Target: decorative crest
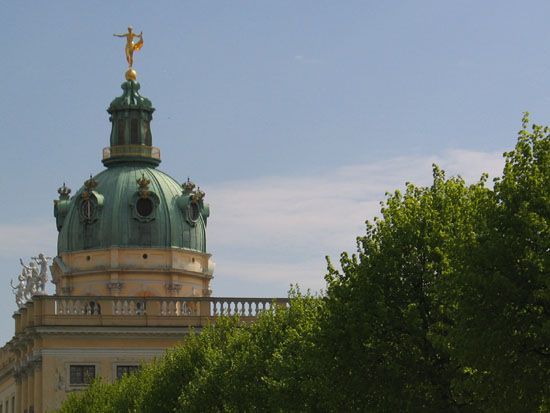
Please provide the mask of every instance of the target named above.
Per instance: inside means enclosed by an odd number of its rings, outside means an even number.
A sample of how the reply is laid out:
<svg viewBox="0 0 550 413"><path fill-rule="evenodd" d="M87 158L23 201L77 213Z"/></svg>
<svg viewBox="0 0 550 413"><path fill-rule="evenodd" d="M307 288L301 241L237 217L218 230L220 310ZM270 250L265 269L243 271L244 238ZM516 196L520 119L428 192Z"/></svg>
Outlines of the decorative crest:
<svg viewBox="0 0 550 413"><path fill-rule="evenodd" d="M69 196L71 192L71 190L70 188L66 186L65 181L62 186L58 189L59 199L62 200L69 199Z"/></svg>
<svg viewBox="0 0 550 413"><path fill-rule="evenodd" d="M188 176L186 183L185 181L182 185L184 192L184 193L188 193L192 192L195 187L195 184L191 181L190 180Z"/></svg>
<svg viewBox="0 0 550 413"><path fill-rule="evenodd" d="M114 34L113 36L126 38L125 53L126 59L128 63L128 69L125 75L126 80L136 80L137 76L137 72L133 68L133 57L134 51L137 51L141 49L143 45L143 36L141 31L140 34L134 34L133 29L130 25L128 28L128 32L123 34ZM139 38L138 42L134 44L134 38Z"/></svg>

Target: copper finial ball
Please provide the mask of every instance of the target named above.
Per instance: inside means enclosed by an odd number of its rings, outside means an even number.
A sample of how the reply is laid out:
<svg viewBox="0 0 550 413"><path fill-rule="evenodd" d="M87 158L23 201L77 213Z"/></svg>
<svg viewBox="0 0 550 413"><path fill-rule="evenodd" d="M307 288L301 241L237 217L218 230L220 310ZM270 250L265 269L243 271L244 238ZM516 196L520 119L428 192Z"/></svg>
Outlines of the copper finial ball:
<svg viewBox="0 0 550 413"><path fill-rule="evenodd" d="M130 81L131 80L136 81L137 77L137 73L134 68L130 68L125 72L125 76L126 80Z"/></svg>

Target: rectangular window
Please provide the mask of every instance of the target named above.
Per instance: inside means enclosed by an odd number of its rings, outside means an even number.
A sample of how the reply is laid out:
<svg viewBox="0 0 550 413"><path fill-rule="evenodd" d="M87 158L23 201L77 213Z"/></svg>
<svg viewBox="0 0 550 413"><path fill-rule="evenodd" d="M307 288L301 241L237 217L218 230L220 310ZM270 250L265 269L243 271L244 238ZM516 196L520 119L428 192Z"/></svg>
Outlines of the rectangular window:
<svg viewBox="0 0 550 413"><path fill-rule="evenodd" d="M149 122L145 122L144 124L145 132L145 145L150 146L152 146L152 136Z"/></svg>
<svg viewBox="0 0 550 413"><path fill-rule="evenodd" d="M95 376L95 365L70 365L70 385L85 385L89 384L94 380Z"/></svg>
<svg viewBox="0 0 550 413"><path fill-rule="evenodd" d="M131 119L131 135L130 133L131 140L131 144L137 145L139 143L138 128L138 119Z"/></svg>
<svg viewBox="0 0 550 413"><path fill-rule="evenodd" d="M117 122L117 127L118 131L117 135L117 141L114 145L124 145L126 144L125 139L125 123L123 119L119 119Z"/></svg>
<svg viewBox="0 0 550 413"><path fill-rule="evenodd" d="M138 371L140 366L136 365L117 365L116 370L116 375L117 379L121 379L125 374L132 374Z"/></svg>

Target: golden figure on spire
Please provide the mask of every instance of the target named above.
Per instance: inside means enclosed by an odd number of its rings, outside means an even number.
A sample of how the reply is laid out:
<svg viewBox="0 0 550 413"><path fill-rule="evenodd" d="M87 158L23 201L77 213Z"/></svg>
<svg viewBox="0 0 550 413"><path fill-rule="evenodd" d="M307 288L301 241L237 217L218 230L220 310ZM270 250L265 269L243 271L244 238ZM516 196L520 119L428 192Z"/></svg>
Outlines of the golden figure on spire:
<svg viewBox="0 0 550 413"><path fill-rule="evenodd" d="M142 32L139 34L134 34L133 29L130 25L128 28L128 32L123 34L113 34L113 36L120 37L125 37L126 39L125 53L128 64L129 69L126 73L126 80L136 80L137 74L133 67L133 55L134 51L142 49L143 43L143 39ZM134 38L139 38L138 42L134 44Z"/></svg>

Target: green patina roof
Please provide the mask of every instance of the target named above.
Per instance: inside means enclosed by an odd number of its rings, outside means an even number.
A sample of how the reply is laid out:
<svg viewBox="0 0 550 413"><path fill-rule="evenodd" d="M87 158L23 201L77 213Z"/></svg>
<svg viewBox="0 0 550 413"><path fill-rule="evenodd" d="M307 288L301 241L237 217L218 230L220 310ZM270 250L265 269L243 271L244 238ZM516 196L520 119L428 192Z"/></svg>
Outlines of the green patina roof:
<svg viewBox="0 0 550 413"><path fill-rule="evenodd" d="M112 124L111 143L107 157L102 160L108 168L95 176L89 178L73 197L69 197L70 190L64 186L59 190L60 198L54 202L54 213L59 231L58 242L58 253L114 247L176 247L206 252L206 224L210 209L203 201L204 193L197 189L189 181L182 185L165 173L155 169L160 160L152 156L151 135L149 127L153 110L150 100L139 95L139 82L129 81L122 84L124 94L113 101L108 110Z"/></svg>

